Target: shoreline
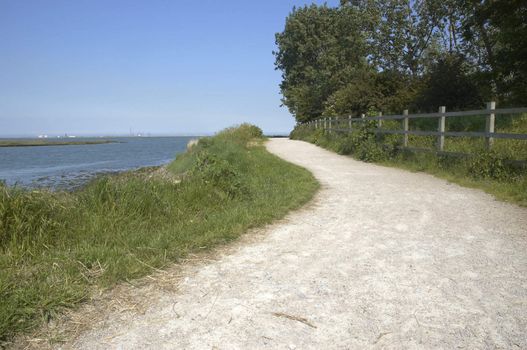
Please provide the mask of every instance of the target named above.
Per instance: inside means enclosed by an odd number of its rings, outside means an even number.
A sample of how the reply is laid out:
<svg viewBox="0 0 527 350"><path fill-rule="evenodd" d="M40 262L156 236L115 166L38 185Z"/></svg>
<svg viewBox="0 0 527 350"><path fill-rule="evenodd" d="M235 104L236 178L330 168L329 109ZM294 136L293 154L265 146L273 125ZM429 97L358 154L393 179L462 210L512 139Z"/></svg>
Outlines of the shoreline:
<svg viewBox="0 0 527 350"><path fill-rule="evenodd" d="M191 255L225 244L238 238L250 228L260 227L283 217L290 211L306 203L318 189L318 183L308 171L278 158L267 151L263 146L264 139L258 127L245 124L237 128L228 128L178 156L166 167L148 167L115 176L105 176L74 192L56 192L13 189L0 185L0 215L4 224L0 226L0 279L5 287L0 292L3 301L0 305L0 347L12 345L18 335L40 348L48 343L45 336L33 336L49 323L40 315L49 315L48 319L53 319L91 298L91 287L103 289L118 286L121 282L133 280L170 267ZM37 337L44 342L30 342Z"/></svg>
<svg viewBox="0 0 527 350"><path fill-rule="evenodd" d="M11 188L16 187L22 188L28 190L47 190L51 192L65 192L72 193L80 191L92 182L106 176L117 176L125 174L135 174L133 173L150 175L160 171L161 167L166 169L169 162L159 165L147 165L135 168L115 170L105 170L90 172L73 173L66 176L62 175L62 180L53 179L53 176L46 176L35 180L30 184L6 184L6 186Z"/></svg>
<svg viewBox="0 0 527 350"><path fill-rule="evenodd" d="M95 145L100 144L121 143L120 141L108 140L102 140L80 141L51 141L29 140L19 140L15 141L7 140L0 140L0 147L31 147L54 146L60 146L83 145Z"/></svg>

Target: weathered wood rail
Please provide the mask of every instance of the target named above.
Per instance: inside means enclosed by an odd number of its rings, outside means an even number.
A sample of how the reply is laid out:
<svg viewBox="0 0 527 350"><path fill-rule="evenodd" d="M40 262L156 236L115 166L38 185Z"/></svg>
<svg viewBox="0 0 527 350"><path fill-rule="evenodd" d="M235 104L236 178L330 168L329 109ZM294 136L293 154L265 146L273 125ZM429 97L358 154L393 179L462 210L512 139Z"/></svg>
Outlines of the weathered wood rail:
<svg viewBox="0 0 527 350"><path fill-rule="evenodd" d="M408 148L408 135L429 136L437 136L437 151L443 152L445 147L445 137L484 137L486 141L486 145L489 149L492 147L494 139L504 139L527 140L527 134L519 133L503 133L495 132L495 124L496 116L508 114L518 114L527 113L527 108L513 108L495 109L495 102L489 102L486 109L466 111L446 112L446 106L439 107L438 113L409 114L407 109L400 115L383 115L380 112L378 116L371 117L367 117L363 115L359 118L350 116L344 117L336 117L320 118L302 124L317 128L322 128L328 132L353 132L355 123L363 123L367 121L377 121L375 132L378 134L398 134L403 135L403 147ZM446 131L446 118L455 117L467 117L470 116L486 116L486 122L485 130L480 132ZM438 118L438 126L437 131L409 130L409 119L424 119L427 118ZM402 120L402 130L388 130L382 128L383 122L390 120Z"/></svg>

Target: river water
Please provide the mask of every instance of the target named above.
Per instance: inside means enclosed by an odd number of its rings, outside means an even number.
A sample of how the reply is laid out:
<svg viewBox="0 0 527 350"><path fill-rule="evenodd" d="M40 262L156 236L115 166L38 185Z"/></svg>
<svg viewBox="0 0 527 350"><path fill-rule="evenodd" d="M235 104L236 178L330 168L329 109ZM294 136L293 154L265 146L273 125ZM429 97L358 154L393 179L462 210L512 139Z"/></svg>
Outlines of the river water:
<svg viewBox="0 0 527 350"><path fill-rule="evenodd" d="M174 159L177 154L184 151L189 140L195 137L126 137L124 138L110 138L117 143L86 145L52 146L22 147L0 147L0 179L11 185L31 188L46 187L54 189L69 189L77 187L85 183L98 174L123 171L148 166L155 166L165 164ZM86 139L75 139L81 141Z"/></svg>

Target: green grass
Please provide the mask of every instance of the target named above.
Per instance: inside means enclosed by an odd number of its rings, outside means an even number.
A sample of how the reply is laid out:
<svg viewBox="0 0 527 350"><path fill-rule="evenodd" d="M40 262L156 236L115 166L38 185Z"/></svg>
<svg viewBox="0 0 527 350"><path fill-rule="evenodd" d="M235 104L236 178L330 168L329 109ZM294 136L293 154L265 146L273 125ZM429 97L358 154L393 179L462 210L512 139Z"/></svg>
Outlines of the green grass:
<svg viewBox="0 0 527 350"><path fill-rule="evenodd" d="M114 143L117 141L107 140L60 140L38 139L0 139L0 147L23 147L46 146L57 146L80 145L90 145L101 144Z"/></svg>
<svg viewBox="0 0 527 350"><path fill-rule="evenodd" d="M145 170L97 179L83 189L73 193L23 190L0 185L0 340L6 342L18 334L26 332L49 320L66 308L72 308L87 299L93 286L104 288L151 273L153 268L162 268L176 262L190 252L206 249L234 240L248 229L269 223L305 203L312 197L318 186L312 175L304 169L286 162L267 152L262 145L264 141L258 128L246 125L236 128L228 129L211 138L204 138L186 154L179 155L168 168L174 178L153 176Z"/></svg>
<svg viewBox="0 0 527 350"><path fill-rule="evenodd" d="M446 180L466 187L480 189L494 196L498 199L504 201L527 207L527 177L525 173L521 171L515 171L501 178L495 178L488 176L475 176L471 171L470 165L466 166L466 159L447 159L428 154L400 154L395 158L384 160L379 163L388 166L396 167L414 172L425 172Z"/></svg>
<svg viewBox="0 0 527 350"><path fill-rule="evenodd" d="M373 133L375 125L371 123L355 130L351 134L339 133L324 133L322 129L315 130L311 127L300 125L292 133L290 137L307 141L342 154L351 155L360 160L416 171L426 172L463 186L481 189L501 200L517 204L523 206L527 206L527 163L521 166L513 161L527 161L527 141L519 140L496 139L491 151L486 150L483 138L447 137L445 141L445 151L470 154L470 157L462 157L439 155L434 152L413 152L401 150L402 135L391 135L377 136ZM527 133L527 115L509 116L501 119L497 126L497 131L507 133ZM435 150L437 137L409 135L409 146L414 148ZM458 122L452 129L468 131L480 130L485 118L473 118L466 123ZM384 130L401 130L401 121L386 121L383 125ZM410 128L419 130L430 129L433 125L414 125L410 124Z"/></svg>

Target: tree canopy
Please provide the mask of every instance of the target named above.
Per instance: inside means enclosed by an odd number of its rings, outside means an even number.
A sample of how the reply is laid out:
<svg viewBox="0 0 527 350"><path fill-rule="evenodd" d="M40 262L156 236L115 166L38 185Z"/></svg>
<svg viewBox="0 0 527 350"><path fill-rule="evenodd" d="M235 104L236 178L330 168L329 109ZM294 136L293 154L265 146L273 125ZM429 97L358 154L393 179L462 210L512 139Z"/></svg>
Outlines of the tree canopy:
<svg viewBox="0 0 527 350"><path fill-rule="evenodd" d="M439 105L445 105L450 109L479 108L484 101L495 100L502 105L517 105L527 103L527 3L523 0L442 0L342 0L340 6L334 7L313 5L294 8L287 18L283 32L276 34L276 68L282 72L281 90L283 103L300 123L320 117L364 113L373 110L399 114L404 108L419 111L436 110Z"/></svg>

